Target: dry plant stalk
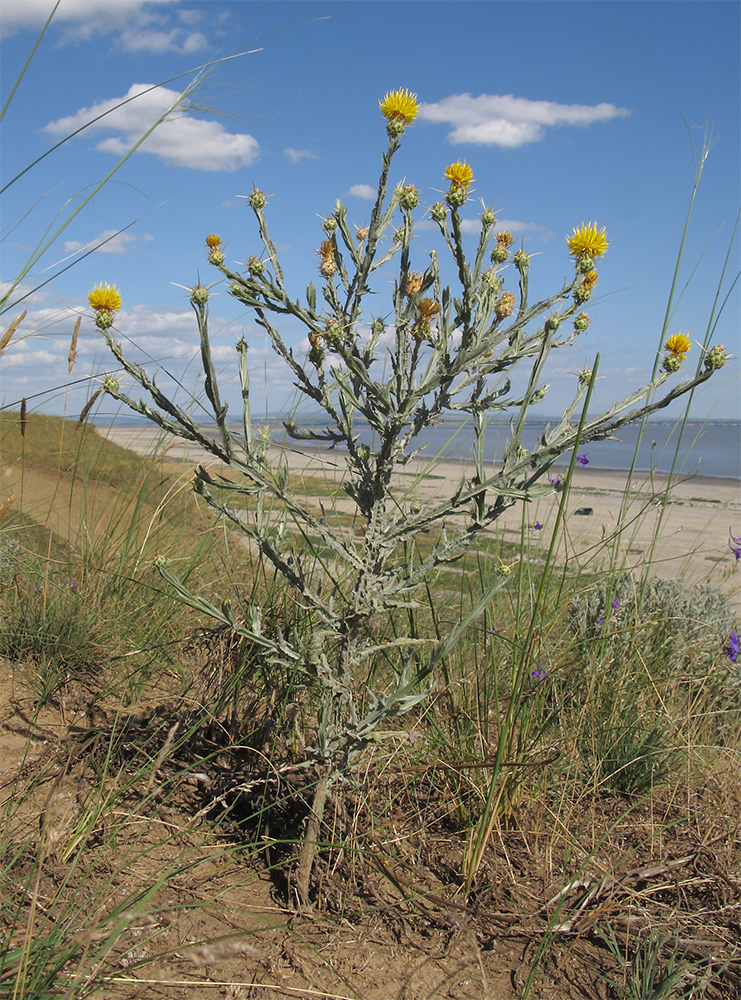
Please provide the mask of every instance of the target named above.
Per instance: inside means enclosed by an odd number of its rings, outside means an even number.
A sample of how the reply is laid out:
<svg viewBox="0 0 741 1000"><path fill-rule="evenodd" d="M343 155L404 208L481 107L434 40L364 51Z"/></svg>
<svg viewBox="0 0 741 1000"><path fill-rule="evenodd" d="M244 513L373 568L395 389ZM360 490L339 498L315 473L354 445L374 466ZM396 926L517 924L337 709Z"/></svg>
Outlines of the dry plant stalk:
<svg viewBox="0 0 741 1000"><path fill-rule="evenodd" d="M25 310L15 318L10 324L0 339L0 356L4 352L10 342L14 333L27 314L27 310Z"/></svg>
<svg viewBox="0 0 741 1000"><path fill-rule="evenodd" d="M77 427L79 428L84 422L95 403L104 390L102 386L96 390L84 406L78 419Z"/></svg>
<svg viewBox="0 0 741 1000"><path fill-rule="evenodd" d="M78 317L75 324L73 331L68 356L68 374L71 373L73 366L77 356L77 343L79 331L81 323L81 317Z"/></svg>

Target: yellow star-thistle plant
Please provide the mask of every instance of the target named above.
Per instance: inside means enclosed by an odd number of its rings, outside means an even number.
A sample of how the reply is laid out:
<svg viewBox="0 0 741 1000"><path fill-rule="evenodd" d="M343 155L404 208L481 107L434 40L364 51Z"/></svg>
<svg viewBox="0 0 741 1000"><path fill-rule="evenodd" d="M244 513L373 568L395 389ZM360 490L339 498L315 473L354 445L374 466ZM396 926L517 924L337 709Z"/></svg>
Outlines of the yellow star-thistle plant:
<svg viewBox="0 0 741 1000"><path fill-rule="evenodd" d="M583 224L579 227L574 229L572 236L566 239L571 255L577 258L588 257L595 258L600 256L606 252L609 242L606 236L606 228L598 230L596 223Z"/></svg>
<svg viewBox="0 0 741 1000"><path fill-rule="evenodd" d="M472 169L467 163L458 161L446 167L445 174L445 178L451 182L451 189L456 190L460 189L467 190L473 179L473 173Z"/></svg>
<svg viewBox="0 0 741 1000"><path fill-rule="evenodd" d="M675 334L669 337L665 344L665 350L678 357L683 361L687 353L691 348L691 342L689 337L685 334Z"/></svg>
<svg viewBox="0 0 741 1000"><path fill-rule="evenodd" d="M592 270L587 273L584 276L582 287L587 290L591 291L596 284L598 280L598 275L596 270Z"/></svg>
<svg viewBox="0 0 741 1000"><path fill-rule="evenodd" d="M97 312L115 312L121 308L122 302L121 296L116 287L101 283L95 286L88 296L88 301L91 308Z"/></svg>
<svg viewBox="0 0 741 1000"><path fill-rule="evenodd" d="M380 110L387 122L407 125L413 122L417 116L419 105L417 101L417 95L401 89L386 94L383 101L379 101Z"/></svg>

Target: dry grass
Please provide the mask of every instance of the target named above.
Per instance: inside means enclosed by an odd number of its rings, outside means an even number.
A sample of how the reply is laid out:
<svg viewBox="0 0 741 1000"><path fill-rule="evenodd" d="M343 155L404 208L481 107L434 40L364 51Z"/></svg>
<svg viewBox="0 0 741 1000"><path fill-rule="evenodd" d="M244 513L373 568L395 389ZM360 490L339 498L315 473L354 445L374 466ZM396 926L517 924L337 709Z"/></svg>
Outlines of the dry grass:
<svg viewBox="0 0 741 1000"><path fill-rule="evenodd" d="M74 566L104 627L88 664L72 672L64 653L59 683L43 700L32 682L39 665L21 657L0 661L3 819L0 996L22 997L344 997L365 1000L453 997L501 1000L700 996L728 1000L741 988L741 767L739 680L714 626L683 633L679 619L655 610L640 622L626 604L599 634L575 628L569 612L575 593L596 595L600 580L587 576L547 591L532 649L548 678L525 686L511 746L499 775L500 806L469 893L464 890L466 857L490 789L495 748L512 698L513 671L530 623L525 613L538 565L514 573L508 590L450 660L428 705L386 729L367 748L349 786L335 793L326 811L310 916L296 914L294 863L316 777L303 756L316 718L316 691L302 676L275 672L252 646L175 605L156 585L147 561L165 539L177 544L170 517L196 535L204 529L201 514L167 469L106 446L90 429L81 448L69 426L43 424L31 414L24 440L12 425L0 445L30 500L33 483L44 481L65 518L40 517L49 496L13 514L2 539L19 547L4 578L3 608L12 609L29 566L45 573L45 600L59 612L78 596L57 588ZM202 588L239 591L245 580L262 594L265 628L311 627L289 595L246 563L242 579L219 577L220 551L209 528ZM474 582L489 562L486 558L440 578L413 624L422 637L475 601ZM382 690L388 666L381 658L358 683ZM377 622L378 641L410 627L407 619ZM115 572L96 556L119 549ZM620 706L642 725L621 729ZM117 522L100 523L116 496ZM321 502L321 484L309 479L306 492ZM116 534L134 510L139 523Z"/></svg>

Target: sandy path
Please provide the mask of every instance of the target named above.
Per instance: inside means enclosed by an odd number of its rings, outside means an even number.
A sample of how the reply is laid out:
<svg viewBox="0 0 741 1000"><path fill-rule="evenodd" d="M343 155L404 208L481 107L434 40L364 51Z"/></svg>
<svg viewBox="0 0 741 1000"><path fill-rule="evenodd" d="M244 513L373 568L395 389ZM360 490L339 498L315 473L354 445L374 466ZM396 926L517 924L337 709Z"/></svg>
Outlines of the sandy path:
<svg viewBox="0 0 741 1000"><path fill-rule="evenodd" d="M649 555L657 524L661 516L660 534L651 559L656 575L714 584L732 595L734 605L741 613L741 562L738 570L728 545L729 528L741 535L741 485L738 481L697 476L676 483L666 497L666 475L638 473L632 485L630 502L622 520L624 526L616 543L634 566ZM565 519L565 530L559 544L559 557L594 565L603 539L615 536L627 479L627 472L576 467ZM165 453L168 460L213 465L212 455L178 439L163 439L156 428L115 427L98 429L113 442L142 454ZM422 499L453 489L473 470L464 463L441 461L430 467L418 458L407 465L398 484L414 484L415 495ZM325 477L329 483L340 485L343 472L343 454L335 451L314 452L289 448L285 453L291 471ZM533 545L544 549L548 546L560 496L556 494L532 502L525 515ZM498 520L495 529L504 540L519 541L522 522L521 505L515 505ZM590 515L577 513L585 508L592 510ZM543 530L535 531L536 521L543 525ZM563 475L566 469L553 469Z"/></svg>

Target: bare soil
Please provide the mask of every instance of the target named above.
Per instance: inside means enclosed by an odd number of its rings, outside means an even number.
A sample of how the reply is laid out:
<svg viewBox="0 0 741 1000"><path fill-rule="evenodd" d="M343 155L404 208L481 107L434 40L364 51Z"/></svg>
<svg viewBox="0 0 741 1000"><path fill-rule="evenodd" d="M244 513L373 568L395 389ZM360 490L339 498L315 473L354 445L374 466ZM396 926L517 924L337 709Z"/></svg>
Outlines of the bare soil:
<svg viewBox="0 0 741 1000"><path fill-rule="evenodd" d="M618 995L600 977L621 978L600 934L609 925L628 952L653 929L659 929L706 977L705 998L727 1000L741 995L741 776L729 769L670 788L646 802L590 801L556 813L523 797L507 821L496 829L473 889L466 898L460 878L466 837L452 789L467 778L464 763L423 757L409 739L369 751L358 786L334 801L314 885L316 905L311 914L298 912L291 885L293 842L307 809L290 751L266 768L254 749L219 740L218 727L195 734L170 755L163 751L178 719L186 729L188 706L159 696L117 716L115 706L90 708L82 689L37 712L18 672L0 660L0 780L3 802L22 802L9 818L11 841L27 845L9 873L15 885L38 869L35 910L30 903L17 921L18 940L35 933L75 894L91 899L88 928L77 928L77 935L94 934L117 904L157 887L143 906L133 907L97 974L107 980L99 995L118 1000L133 998L363 1000L518 1000L533 966L539 965L530 997L554 1000L610 1000ZM91 831L85 849L86 865L74 867L69 848L83 812L102 782L107 793L122 789L109 813ZM124 785L143 752L153 756L159 746L163 758L146 783ZM63 996L76 970L75 962L58 982ZM115 742L115 762L109 758L116 728L126 735Z"/></svg>

